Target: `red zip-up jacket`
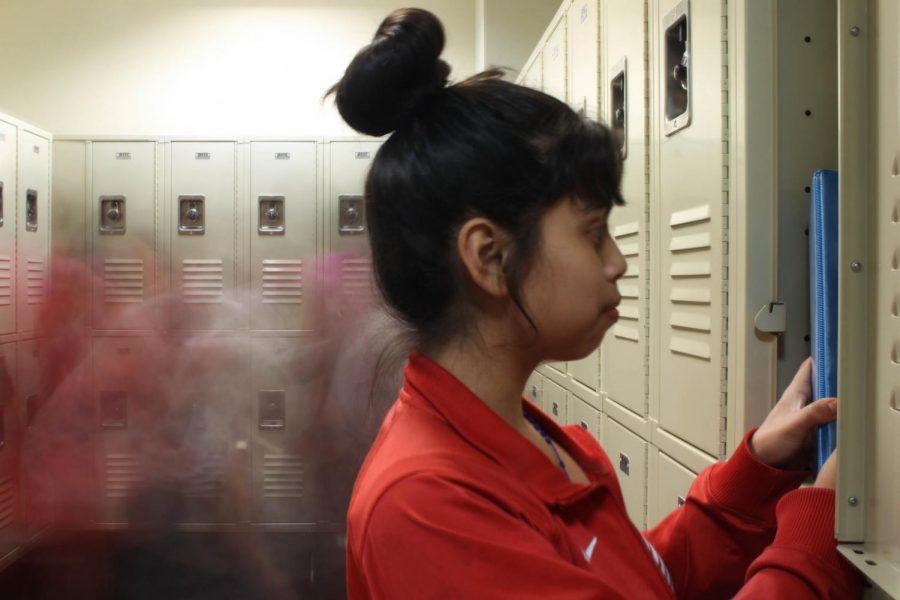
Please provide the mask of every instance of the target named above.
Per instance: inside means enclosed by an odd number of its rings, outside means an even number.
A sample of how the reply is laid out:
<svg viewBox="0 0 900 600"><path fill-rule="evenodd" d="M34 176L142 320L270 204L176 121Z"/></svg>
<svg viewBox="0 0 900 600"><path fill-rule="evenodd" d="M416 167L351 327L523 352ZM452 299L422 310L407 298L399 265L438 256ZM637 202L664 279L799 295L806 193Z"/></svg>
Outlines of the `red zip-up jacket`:
<svg viewBox="0 0 900 600"><path fill-rule="evenodd" d="M613 468L604 451L588 433L575 426L561 428L524 398L523 407L581 466L591 483L573 483L530 442L513 429L449 373L423 355L413 354L406 368L404 385L359 473L348 513L347 582L350 599L501 598L505 599L670 598L852 598L859 595L859 584L850 566L837 553L833 537L834 493L826 489L796 489L805 474L774 469L756 460L748 446L749 435L729 460L704 470L693 485L685 504L644 535L630 522ZM665 567L654 560L654 548Z"/></svg>

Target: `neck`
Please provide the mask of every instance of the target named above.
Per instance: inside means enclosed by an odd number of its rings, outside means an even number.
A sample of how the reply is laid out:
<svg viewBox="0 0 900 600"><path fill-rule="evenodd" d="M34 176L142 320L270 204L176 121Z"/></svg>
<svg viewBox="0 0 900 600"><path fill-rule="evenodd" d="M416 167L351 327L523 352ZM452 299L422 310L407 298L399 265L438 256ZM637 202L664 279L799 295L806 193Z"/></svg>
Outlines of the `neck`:
<svg viewBox="0 0 900 600"><path fill-rule="evenodd" d="M429 354L430 358L453 375L499 416L516 429L523 429L525 425L522 410L522 394L528 378L536 365L522 359L513 347L499 344L491 344L485 340L479 343L468 341L460 341L447 344Z"/></svg>

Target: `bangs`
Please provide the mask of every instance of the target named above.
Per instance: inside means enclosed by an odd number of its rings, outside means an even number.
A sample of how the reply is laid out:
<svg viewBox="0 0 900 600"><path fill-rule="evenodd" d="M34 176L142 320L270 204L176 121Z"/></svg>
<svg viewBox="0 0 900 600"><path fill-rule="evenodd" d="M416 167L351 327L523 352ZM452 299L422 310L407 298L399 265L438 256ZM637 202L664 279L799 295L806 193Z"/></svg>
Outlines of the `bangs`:
<svg viewBox="0 0 900 600"><path fill-rule="evenodd" d="M555 198L570 194L586 207L609 210L614 206L620 206L626 204L620 190L622 174L622 162L621 155L609 130L596 122L583 117L576 117L571 123L571 127L562 137L556 147L550 150L551 156L547 156L549 165L552 169L554 183L552 193Z"/></svg>

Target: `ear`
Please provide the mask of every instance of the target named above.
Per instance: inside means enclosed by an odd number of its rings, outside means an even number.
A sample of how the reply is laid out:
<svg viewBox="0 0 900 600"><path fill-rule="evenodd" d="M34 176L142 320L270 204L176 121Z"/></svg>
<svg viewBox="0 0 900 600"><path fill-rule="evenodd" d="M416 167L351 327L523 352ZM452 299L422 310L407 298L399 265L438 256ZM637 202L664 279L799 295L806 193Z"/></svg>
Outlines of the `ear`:
<svg viewBox="0 0 900 600"><path fill-rule="evenodd" d="M507 294L506 278L504 272L504 266L509 250L509 237L505 231L488 219L481 217L475 217L463 224L457 235L457 248L462 264L474 284L489 295L499 297Z"/></svg>

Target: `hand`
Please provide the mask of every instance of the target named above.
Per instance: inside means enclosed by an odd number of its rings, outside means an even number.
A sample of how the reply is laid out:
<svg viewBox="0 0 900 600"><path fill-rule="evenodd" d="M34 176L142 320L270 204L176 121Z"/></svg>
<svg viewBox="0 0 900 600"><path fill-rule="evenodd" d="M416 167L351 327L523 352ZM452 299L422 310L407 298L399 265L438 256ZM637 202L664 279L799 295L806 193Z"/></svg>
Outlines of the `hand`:
<svg viewBox="0 0 900 600"><path fill-rule="evenodd" d="M837 398L824 398L807 405L812 395L811 386L812 359L808 358L802 365L778 402L750 440L751 448L759 460L773 467L801 469L806 468L804 452L809 448L815 427L834 421L837 413Z"/></svg>
<svg viewBox="0 0 900 600"><path fill-rule="evenodd" d="M837 465L837 451L835 450L821 468L814 484L814 487L821 488L832 489L832 490L836 488Z"/></svg>

